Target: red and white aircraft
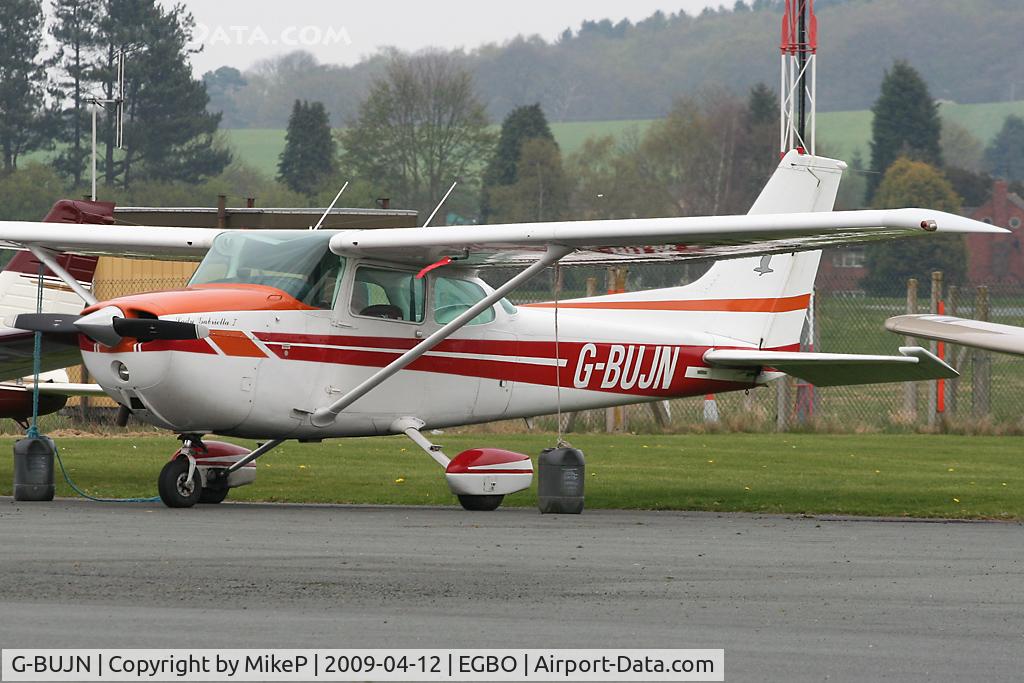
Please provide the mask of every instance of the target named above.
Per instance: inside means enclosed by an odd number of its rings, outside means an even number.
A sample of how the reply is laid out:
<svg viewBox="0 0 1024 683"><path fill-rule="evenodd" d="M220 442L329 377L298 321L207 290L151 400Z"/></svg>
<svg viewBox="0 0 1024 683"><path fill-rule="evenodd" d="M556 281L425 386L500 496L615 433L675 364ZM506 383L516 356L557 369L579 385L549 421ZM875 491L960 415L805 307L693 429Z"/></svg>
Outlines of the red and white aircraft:
<svg viewBox="0 0 1024 683"><path fill-rule="evenodd" d="M489 449L470 450L450 460L420 430L689 396L750 389L787 373L821 386L953 377L956 371L922 348L904 348L894 357L799 352L799 339L823 245L946 233L1007 231L955 215L923 209L832 212L845 163L792 152L786 155L748 215L347 231L228 231L208 229L97 226L65 227L34 223L0 223L0 244L30 250L75 289L51 253L203 259L187 288L97 301L81 290L89 305L78 315L21 316L16 327L78 336L83 361L106 393L141 419L180 434L184 445L159 476L161 496L170 507L222 500L229 487L252 481L251 463L283 441L405 433L445 468L450 487L467 509L494 509L506 494L529 487L533 468L527 456ZM697 259L720 258L700 280L685 286L517 307L504 298L526 280L554 264ZM526 264L527 268L494 290L476 275L482 266ZM209 433L267 440L252 452L201 440Z"/></svg>

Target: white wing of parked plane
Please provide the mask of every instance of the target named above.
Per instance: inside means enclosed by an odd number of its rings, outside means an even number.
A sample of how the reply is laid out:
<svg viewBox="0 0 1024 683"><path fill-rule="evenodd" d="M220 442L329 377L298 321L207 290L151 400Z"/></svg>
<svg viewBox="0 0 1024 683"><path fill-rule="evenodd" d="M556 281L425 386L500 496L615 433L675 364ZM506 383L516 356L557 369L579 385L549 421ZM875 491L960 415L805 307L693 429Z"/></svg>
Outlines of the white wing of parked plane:
<svg viewBox="0 0 1024 683"><path fill-rule="evenodd" d="M1009 232L1001 228L948 213L925 209L900 209L832 212L585 221L343 231L330 236L330 247L336 254L368 256L407 263L432 263L444 257L466 258L467 264L510 265L535 261L548 245L562 245L578 251L563 262L614 262L626 260L675 260L742 257L754 254L789 253L836 245L918 235ZM222 229L132 226L67 225L29 222L0 222L0 247L19 248L34 246L61 252L129 257L200 260Z"/></svg>
<svg viewBox="0 0 1024 683"><path fill-rule="evenodd" d="M909 336L948 342L965 346L1024 356L1024 328L1015 326L941 315L925 315L902 315L887 319L884 326L890 331Z"/></svg>
<svg viewBox="0 0 1024 683"><path fill-rule="evenodd" d="M813 250L828 246L918 235L972 233L1004 233L1008 230L941 211L910 208L906 209L694 217L559 222L350 231L335 234L330 241L331 249L338 254L370 256L391 260L421 263L433 262L444 257L465 258L469 264L498 265L532 261L549 245L562 245L579 251L563 261L608 262L626 260L675 260L742 257L751 255Z"/></svg>
<svg viewBox="0 0 1024 683"><path fill-rule="evenodd" d="M0 221L0 248L24 249L31 245L54 251L93 255L102 255L126 257L194 260L200 260L209 249L215 236L224 231L219 229L141 226L84 225L20 221Z"/></svg>

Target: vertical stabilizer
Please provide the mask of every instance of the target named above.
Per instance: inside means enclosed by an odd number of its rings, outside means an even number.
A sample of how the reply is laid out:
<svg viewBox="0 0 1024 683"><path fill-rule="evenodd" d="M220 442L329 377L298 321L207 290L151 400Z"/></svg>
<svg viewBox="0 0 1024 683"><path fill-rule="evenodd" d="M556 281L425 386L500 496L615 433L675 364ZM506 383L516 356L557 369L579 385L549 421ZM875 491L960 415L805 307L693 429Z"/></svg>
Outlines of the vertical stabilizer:
<svg viewBox="0 0 1024 683"><path fill-rule="evenodd" d="M689 305L667 306L657 312L659 324L670 328L712 334L724 345L748 346L756 348L795 350L799 344L805 316L810 300L821 252L812 251L792 254L778 254L717 261L701 278L685 286L595 297L586 300L594 302L607 301L685 302ZM845 164L841 161L792 152L787 153L750 210L751 214L793 213L832 210ZM649 313L638 312L630 318L640 324L650 324ZM616 311L625 322L628 312Z"/></svg>

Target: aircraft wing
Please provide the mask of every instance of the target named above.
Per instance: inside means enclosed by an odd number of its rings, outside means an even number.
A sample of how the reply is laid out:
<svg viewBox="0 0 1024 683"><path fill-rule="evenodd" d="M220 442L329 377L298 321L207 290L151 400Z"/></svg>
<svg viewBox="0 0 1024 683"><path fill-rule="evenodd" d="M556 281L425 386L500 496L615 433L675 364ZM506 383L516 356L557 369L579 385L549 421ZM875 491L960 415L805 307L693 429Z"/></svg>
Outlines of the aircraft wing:
<svg viewBox="0 0 1024 683"><path fill-rule="evenodd" d="M933 210L910 208L900 209L611 220L603 220L346 231L335 234L330 241L331 250L340 255L369 256L403 262L429 264L445 257L464 259L468 265L514 265L533 261L549 245L564 245L578 251L562 261L588 263L727 258L818 249L822 247L914 235L976 233L1008 233L1004 229L953 214Z"/></svg>
<svg viewBox="0 0 1024 683"><path fill-rule="evenodd" d="M29 246L37 246L53 251L90 255L187 260L200 260L206 254L215 236L223 231L218 229L144 226L82 225L24 221L0 221L0 248L24 249Z"/></svg>
<svg viewBox="0 0 1024 683"><path fill-rule="evenodd" d="M943 341L965 346L1018 355L1024 355L1024 328L1020 327L942 315L902 315L887 319L884 326L890 331L914 337Z"/></svg>
<svg viewBox="0 0 1024 683"><path fill-rule="evenodd" d="M98 384L73 383L39 382L39 389L41 395L87 396L108 396ZM28 391L32 391L33 386L30 382L22 386Z"/></svg>
<svg viewBox="0 0 1024 683"><path fill-rule="evenodd" d="M715 367L732 368L749 368L756 367L772 369L797 377L817 386L833 386L941 379L957 377L960 373L922 347L900 347L900 356L762 351L754 349L724 350L709 350L704 355L704 361Z"/></svg>

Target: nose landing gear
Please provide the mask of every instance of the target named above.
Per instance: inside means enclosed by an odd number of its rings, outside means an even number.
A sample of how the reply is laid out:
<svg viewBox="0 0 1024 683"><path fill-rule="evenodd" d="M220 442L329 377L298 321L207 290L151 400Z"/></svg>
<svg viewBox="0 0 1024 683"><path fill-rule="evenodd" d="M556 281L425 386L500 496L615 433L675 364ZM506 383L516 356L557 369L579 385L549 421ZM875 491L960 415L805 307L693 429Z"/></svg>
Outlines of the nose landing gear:
<svg viewBox="0 0 1024 683"><path fill-rule="evenodd" d="M179 456L168 462L161 471L158 481L158 487L160 498L168 507L177 508L185 508L194 506L201 499L203 488L200 474L190 457Z"/></svg>
<svg viewBox="0 0 1024 683"><path fill-rule="evenodd" d="M217 441L203 442L200 434L184 434L179 437L183 444L162 470L158 480L158 487L161 500L170 508L188 508L198 504L218 504L225 500L230 489L253 483L256 475L255 460L281 443L281 440L266 442L253 451L235 444Z"/></svg>

